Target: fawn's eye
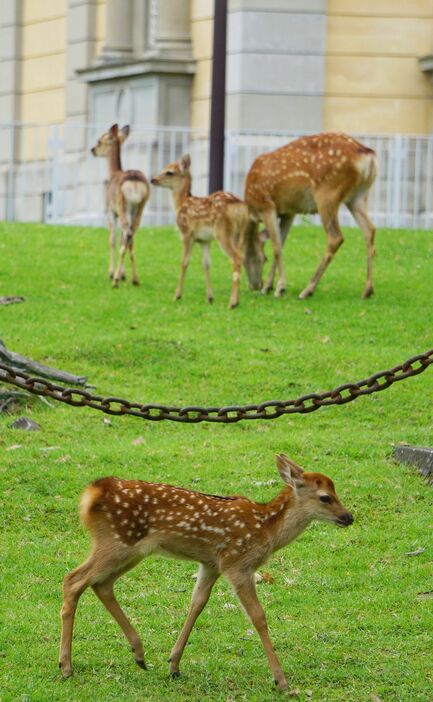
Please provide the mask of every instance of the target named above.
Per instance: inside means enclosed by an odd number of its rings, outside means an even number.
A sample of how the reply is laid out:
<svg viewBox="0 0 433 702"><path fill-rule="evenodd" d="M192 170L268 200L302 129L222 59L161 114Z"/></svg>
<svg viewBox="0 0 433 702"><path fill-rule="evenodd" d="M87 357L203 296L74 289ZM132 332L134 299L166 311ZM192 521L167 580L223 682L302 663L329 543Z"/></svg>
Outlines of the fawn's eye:
<svg viewBox="0 0 433 702"><path fill-rule="evenodd" d="M329 495L321 495L320 497L320 501L324 503L331 503L332 499Z"/></svg>
<svg viewBox="0 0 433 702"><path fill-rule="evenodd" d="M171 171L166 171L165 175L166 174L168 176L172 176L174 175L174 171L169 170Z"/></svg>

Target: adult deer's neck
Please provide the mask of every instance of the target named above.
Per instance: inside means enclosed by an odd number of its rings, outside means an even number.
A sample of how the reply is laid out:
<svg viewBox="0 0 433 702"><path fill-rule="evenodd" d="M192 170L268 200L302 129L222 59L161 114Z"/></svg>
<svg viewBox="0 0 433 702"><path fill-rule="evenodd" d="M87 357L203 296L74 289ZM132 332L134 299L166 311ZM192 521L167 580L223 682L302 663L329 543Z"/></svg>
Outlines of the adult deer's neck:
<svg viewBox="0 0 433 702"><path fill-rule="evenodd" d="M115 140L109 153L109 157L108 161L109 165L109 173L111 177L115 172L123 170L122 169L120 153L120 145L118 140Z"/></svg>
<svg viewBox="0 0 433 702"><path fill-rule="evenodd" d="M192 178L188 172L180 181L179 186L173 189L172 193L175 211L177 212L187 198L191 196L191 192Z"/></svg>

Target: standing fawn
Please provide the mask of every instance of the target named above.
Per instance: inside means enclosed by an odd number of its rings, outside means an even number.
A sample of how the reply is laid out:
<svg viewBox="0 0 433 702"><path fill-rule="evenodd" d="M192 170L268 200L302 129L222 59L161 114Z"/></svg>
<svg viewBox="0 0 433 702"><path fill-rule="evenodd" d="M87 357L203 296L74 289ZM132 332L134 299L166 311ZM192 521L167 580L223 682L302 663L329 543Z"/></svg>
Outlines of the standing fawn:
<svg viewBox="0 0 433 702"><path fill-rule="evenodd" d="M137 170L122 170L121 159L121 145L129 135L129 126L124 126L120 131L118 125L114 123L109 130L100 137L91 152L95 157L108 157L109 179L106 190L106 206L108 219L110 251L109 277L113 279L113 287L118 287L120 279L125 279L124 260L127 250L130 256L132 271L132 285L139 285L134 254L134 235L140 223L143 211L150 194L149 184L143 173ZM120 255L117 269L115 265L116 245L116 231L118 218L120 222L121 232Z"/></svg>
<svg viewBox="0 0 433 702"><path fill-rule="evenodd" d="M299 295L300 300L313 294L324 272L343 242L343 238L338 219L338 211L342 202L346 205L364 234L367 246L367 280L363 295L367 299L373 292L372 269L373 265L375 228L368 216L367 207L368 192L376 178L376 153L349 136L342 134L325 133L300 138L272 152L263 154L256 159L247 175L245 189L245 199L256 222L263 221L269 233L273 247L274 259L263 291L268 292L272 287L276 269L278 269L278 280L275 295L280 296L285 290L285 277L282 258L282 248L296 214L319 213L328 239L325 255L309 283ZM257 287L261 279L261 274L258 282L250 279L250 283ZM254 258L256 252L250 251L250 258Z"/></svg>
<svg viewBox="0 0 433 702"><path fill-rule="evenodd" d="M179 664L190 633L197 618L207 603L213 586L221 573L229 580L260 637L275 681L281 690L287 689L287 682L271 643L265 615L256 595L255 572L273 553L298 537L313 520L332 522L342 527L352 525L353 517L338 500L332 480L320 473L306 472L286 456L280 453L276 459L279 472L285 486L275 498L263 504L238 495L227 497L205 494L164 484L155 484L137 480L123 480L111 477L97 480L86 488L81 499L80 510L82 522L90 530L93 541L93 550L85 562L65 576L63 604L61 612L62 626L59 666L64 677L72 675L71 652L74 617L79 598L89 585L122 629L131 647L135 660L140 667L146 668L142 642L118 603L113 592L113 585L118 578L152 553L200 562L200 566L188 615L170 655L170 672L173 677L179 676Z"/></svg>
<svg viewBox="0 0 433 702"><path fill-rule="evenodd" d="M179 161L166 166L162 172L151 180L152 184L170 189L172 193L177 225L181 233L183 244L183 255L179 280L174 299L180 299L183 291L184 280L194 242L201 244L206 287L206 295L209 303L213 301L213 294L210 279L210 244L215 238L231 261L233 267L231 296L229 303L229 310L239 305L239 286L242 261L242 251L244 243L244 234L249 218L248 209L245 203L230 193L218 191L206 197L196 197L191 194L192 179L190 169L191 163L189 155L183 155Z"/></svg>

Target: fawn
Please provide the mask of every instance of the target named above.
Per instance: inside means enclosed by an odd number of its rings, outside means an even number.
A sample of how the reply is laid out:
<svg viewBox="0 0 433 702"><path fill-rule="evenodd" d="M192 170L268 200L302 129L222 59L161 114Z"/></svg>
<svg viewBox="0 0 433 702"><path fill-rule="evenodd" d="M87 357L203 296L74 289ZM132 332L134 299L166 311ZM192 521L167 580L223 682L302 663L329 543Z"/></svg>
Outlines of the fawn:
<svg viewBox="0 0 433 702"><path fill-rule="evenodd" d="M113 279L113 287L118 287L120 279L125 279L124 262L126 251L129 253L132 270L132 285L139 285L134 253L134 235L140 223L143 211L150 194L149 184L143 173L138 170L122 170L121 161L121 146L129 134L129 126L124 126L119 131L118 124L113 124L109 130L100 137L90 152L96 157L108 157L109 179L106 190L106 206L108 219L110 252L109 276ZM120 221L121 235L119 264L115 267L116 243L116 231L118 218Z"/></svg>
<svg viewBox="0 0 433 702"><path fill-rule="evenodd" d="M208 601L213 586L221 573L229 580L260 637L275 681L281 690L287 689L287 682L271 643L265 615L256 595L255 572L272 554L298 537L313 520L332 522L342 527L351 525L354 519L338 499L331 479L317 472L306 472L284 454L279 454L276 459L278 469L285 486L275 498L263 504L238 495L225 497L207 494L168 485L110 477L97 480L85 489L80 504L81 519L92 535L93 550L85 562L65 577L63 586L62 627L59 666L64 677L72 675L71 652L74 616L80 596L89 585L122 629L132 649L136 664L146 669L142 642L115 598L113 587L116 580L150 554L155 553L170 557L198 561L200 565L189 612L179 636L171 652L169 670L173 677L179 676L179 664L188 638L196 620Z"/></svg>
<svg viewBox="0 0 433 702"><path fill-rule="evenodd" d="M285 277L282 258L282 248L296 214L319 213L328 239L325 255L309 283L299 295L300 300L313 294L324 272L343 242L343 238L338 219L338 210L342 202L346 205L364 234L367 247L367 280L363 295L364 299L373 294L373 263L375 228L367 213L368 193L375 179L377 167L375 152L349 136L344 134L324 133L300 138L272 152L263 154L256 159L247 175L245 189L245 199L249 207L252 218L256 220L256 232L259 220L264 222L272 242L274 258L268 278L263 288L266 293L272 288L276 269L278 269L278 280L275 295L279 296L285 291ZM261 273L258 278L249 276L251 285L257 288L261 283ZM257 257L255 250L249 250L250 266ZM260 260L255 263L260 266Z"/></svg>
<svg viewBox="0 0 433 702"><path fill-rule="evenodd" d="M183 255L179 280L174 299L180 299L183 291L184 280L190 257L193 244L198 241L201 245L206 287L206 296L209 303L213 301L213 294L210 279L210 244L215 238L231 261L233 269L231 294L228 309L234 309L239 303L239 287L244 235L249 219L248 209L245 203L230 193L218 191L206 197L196 197L191 194L192 175L190 170L191 164L190 155L184 155L177 162L167 165L160 174L151 179L151 184L171 189L177 225L181 233L183 244Z"/></svg>

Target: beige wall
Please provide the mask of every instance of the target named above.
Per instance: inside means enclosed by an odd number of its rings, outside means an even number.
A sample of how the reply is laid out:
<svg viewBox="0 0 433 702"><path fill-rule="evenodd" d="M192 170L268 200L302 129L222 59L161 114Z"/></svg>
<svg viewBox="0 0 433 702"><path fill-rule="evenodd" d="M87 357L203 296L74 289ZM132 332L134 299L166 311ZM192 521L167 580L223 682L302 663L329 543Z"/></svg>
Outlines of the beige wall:
<svg viewBox="0 0 433 702"><path fill-rule="evenodd" d="M26 122L46 122L51 123L63 121L65 116L64 102L65 86L66 11L66 0L45 0L37 2L33 0L22 0L22 51L21 76L20 120Z"/></svg>
<svg viewBox="0 0 433 702"><path fill-rule="evenodd" d="M418 62L418 57L433 53L433 0L362 0L328 0L328 13L325 72L324 129L358 132L381 133L395 132L421 134L431 132L433 125L433 84L421 71Z"/></svg>
<svg viewBox="0 0 433 702"><path fill-rule="evenodd" d="M208 129L210 120L211 71L211 61L213 46L213 12L214 4L213 0L191 0L191 31L193 56L196 61L196 73L193 79L192 88L191 127Z"/></svg>

